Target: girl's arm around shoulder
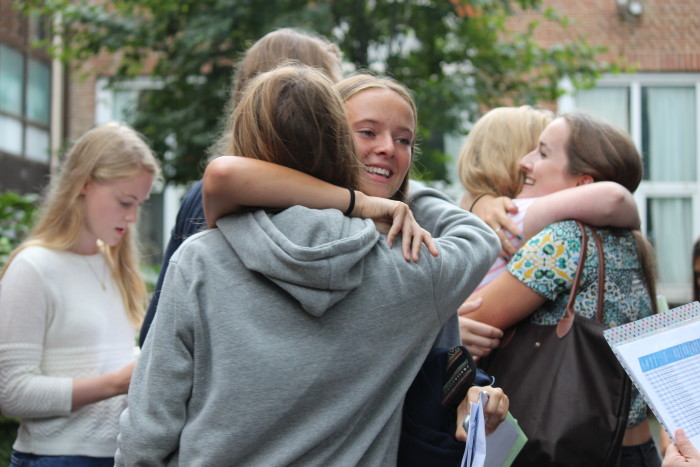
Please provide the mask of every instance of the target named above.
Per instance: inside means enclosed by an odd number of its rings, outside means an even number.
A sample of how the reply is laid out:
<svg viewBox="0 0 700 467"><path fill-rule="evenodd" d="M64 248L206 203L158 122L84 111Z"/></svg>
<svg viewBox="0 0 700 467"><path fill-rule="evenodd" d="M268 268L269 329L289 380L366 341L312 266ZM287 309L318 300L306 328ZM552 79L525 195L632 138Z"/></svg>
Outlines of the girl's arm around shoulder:
<svg viewBox="0 0 700 467"><path fill-rule="evenodd" d="M528 239L548 225L567 219L577 219L585 223L601 227L606 226L633 229L639 229L640 221L637 206L631 193L624 187L614 182L605 181L586 184L566 189L544 196L533 203L529 208L524 218L523 235Z"/></svg>
<svg viewBox="0 0 700 467"><path fill-rule="evenodd" d="M511 216L518 213L518 208L510 198L503 196L497 197L491 194L482 194L474 197L466 191L461 200L461 207L466 210L472 212L487 223L498 235L502 245L504 255L512 255L517 249L515 245L507 238L506 231L520 238L521 234L520 230L517 224L512 220Z"/></svg>
<svg viewBox="0 0 700 467"><path fill-rule="evenodd" d="M461 208L445 194L438 190L427 186L420 182L415 181L411 181L409 191L409 198L408 203L415 216L416 220L436 238L442 236L444 232L453 222L453 215L461 216L464 224L481 231L489 226L477 216L468 212Z"/></svg>
<svg viewBox="0 0 700 467"><path fill-rule="evenodd" d="M425 244L434 257L438 253L429 233L420 227L406 204L397 201L369 196L345 187L336 186L296 170L284 166L255 159L233 156L223 156L214 160L207 166L203 179L203 204L208 226L214 228L218 219L224 215L234 213L246 207L284 208L299 205L314 209L337 209L351 216L371 219L392 224L387 230L387 241L391 244L394 238L401 232L403 240L402 247L405 259L417 261L420 245Z"/></svg>
<svg viewBox="0 0 700 467"><path fill-rule="evenodd" d="M212 229L216 224L216 220L225 215L237 212L246 207L286 208L295 205L300 205L315 209L335 208L344 211L349 205L349 193L347 189L330 184L311 176L284 166L260 160L235 156L222 156L209 163L203 177L203 204L208 226Z"/></svg>

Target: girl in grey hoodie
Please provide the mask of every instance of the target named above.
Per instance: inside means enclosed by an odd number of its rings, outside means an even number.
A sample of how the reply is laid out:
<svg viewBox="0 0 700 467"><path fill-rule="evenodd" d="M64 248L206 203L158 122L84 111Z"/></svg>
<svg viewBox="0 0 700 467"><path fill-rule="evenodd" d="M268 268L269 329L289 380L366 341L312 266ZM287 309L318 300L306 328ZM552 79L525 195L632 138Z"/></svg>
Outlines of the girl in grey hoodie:
<svg viewBox="0 0 700 467"><path fill-rule="evenodd" d="M434 240L439 256L425 255L418 263L406 262L400 241L386 243L371 221L347 217L336 209L314 210L297 206L281 211L255 210L220 218L214 229L190 237L172 257L161 295L158 311L131 381L129 407L121 416L117 465L395 465L403 397L444 324L486 271L500 248L497 238L489 227L458 208L442 211L435 221L443 235ZM284 66L253 79L235 113L232 152L288 166L339 186L357 186L358 162L340 97L322 72L300 66ZM405 208L399 201L365 199L386 214ZM416 229L418 244L429 241Z"/></svg>

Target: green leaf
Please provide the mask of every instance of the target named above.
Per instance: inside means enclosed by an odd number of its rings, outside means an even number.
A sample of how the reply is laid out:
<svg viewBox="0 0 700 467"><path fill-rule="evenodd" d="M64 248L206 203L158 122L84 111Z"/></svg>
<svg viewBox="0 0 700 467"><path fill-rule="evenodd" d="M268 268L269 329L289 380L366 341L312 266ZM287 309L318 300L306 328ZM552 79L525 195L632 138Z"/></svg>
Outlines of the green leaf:
<svg viewBox="0 0 700 467"><path fill-rule="evenodd" d="M590 86L602 73L622 70L624 64L600 62L597 58L604 49L590 46L582 37L551 47L539 46L533 38L539 28L567 28L571 20L551 7L543 8L541 0L316 0L272 0L264 2L245 0L121 0L98 4L82 0L27 0L19 6L26 14L61 15L65 49L48 48L59 59L80 63L103 52L119 52L120 60L112 85L144 72L149 61L154 62L150 75L164 86L142 94L137 112L130 120L146 136L163 161L167 182L183 183L199 178L210 146L220 130L235 62L256 39L273 29L283 26L312 30L333 40L342 50L345 58L353 67L385 71L414 90L420 113L420 134L424 147L421 163L438 168L442 158L441 135L463 131L467 119L475 120L483 110L500 105L541 104L556 99L561 91L556 87L562 78L569 76L576 87ZM508 18L523 11L536 13L536 18L521 31L509 31ZM426 176L443 177L439 170L429 169Z"/></svg>

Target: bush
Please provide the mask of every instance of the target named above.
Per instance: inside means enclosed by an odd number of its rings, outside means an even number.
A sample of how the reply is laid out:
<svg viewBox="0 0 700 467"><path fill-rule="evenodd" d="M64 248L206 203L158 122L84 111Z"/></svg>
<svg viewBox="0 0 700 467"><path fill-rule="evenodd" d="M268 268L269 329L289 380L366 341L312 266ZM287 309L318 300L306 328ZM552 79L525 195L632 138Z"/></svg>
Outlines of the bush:
<svg viewBox="0 0 700 467"><path fill-rule="evenodd" d="M8 191L0 195L0 266L4 266L11 252L26 236L31 228L36 210L36 203L39 196L35 194L21 195L12 191Z"/></svg>
<svg viewBox="0 0 700 467"><path fill-rule="evenodd" d="M0 415L0 465L9 465L12 446L17 435L17 430L18 424L16 420L10 419Z"/></svg>
<svg viewBox="0 0 700 467"><path fill-rule="evenodd" d="M0 269L4 266L11 252L26 236L31 228L36 210L36 203L38 199L38 194L21 195L11 191L0 194ZM17 435L17 421L0 415L0 465L9 465L11 447Z"/></svg>

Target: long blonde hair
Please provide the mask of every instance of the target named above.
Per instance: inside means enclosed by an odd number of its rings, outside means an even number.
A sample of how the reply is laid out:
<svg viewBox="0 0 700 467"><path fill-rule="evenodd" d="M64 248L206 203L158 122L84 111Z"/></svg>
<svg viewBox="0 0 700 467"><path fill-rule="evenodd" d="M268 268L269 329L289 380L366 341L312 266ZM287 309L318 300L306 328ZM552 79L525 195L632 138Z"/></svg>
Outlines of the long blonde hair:
<svg viewBox="0 0 700 467"><path fill-rule="evenodd" d="M69 250L75 245L85 221L84 199L80 191L90 179L100 183L119 180L134 176L144 169L156 178L160 173L159 165L150 148L138 133L124 123L109 123L92 129L79 138L67 155L59 174L52 179L40 209L38 219L27 239L14 250L0 275L0 279L18 253L29 246L41 246L57 250ZM135 326L139 326L143 318L147 296L147 292L139 267L138 245L132 229L127 229L126 234L116 246L99 244L119 287L128 318Z"/></svg>
<svg viewBox="0 0 700 467"><path fill-rule="evenodd" d="M523 156L537 147L539 136L544 129L555 117L551 111L538 109L525 105L518 107L501 107L492 109L481 117L471 130L461 149L457 164L457 168L461 183L472 196L485 194L515 198L522 189L523 179L519 164Z"/></svg>
<svg viewBox="0 0 700 467"><path fill-rule="evenodd" d="M408 198L408 191L410 170L413 159L417 156L418 149L415 134L418 127L418 119L417 106L413 94L410 89L398 81L388 76L378 76L365 72L343 79L337 83L336 87L343 101L346 102L355 96L365 91L375 89L379 89L392 91L408 103L413 113L414 135L411 146L411 159L409 162L409 168L404 179L396 193L390 198L395 200L404 201Z"/></svg>

